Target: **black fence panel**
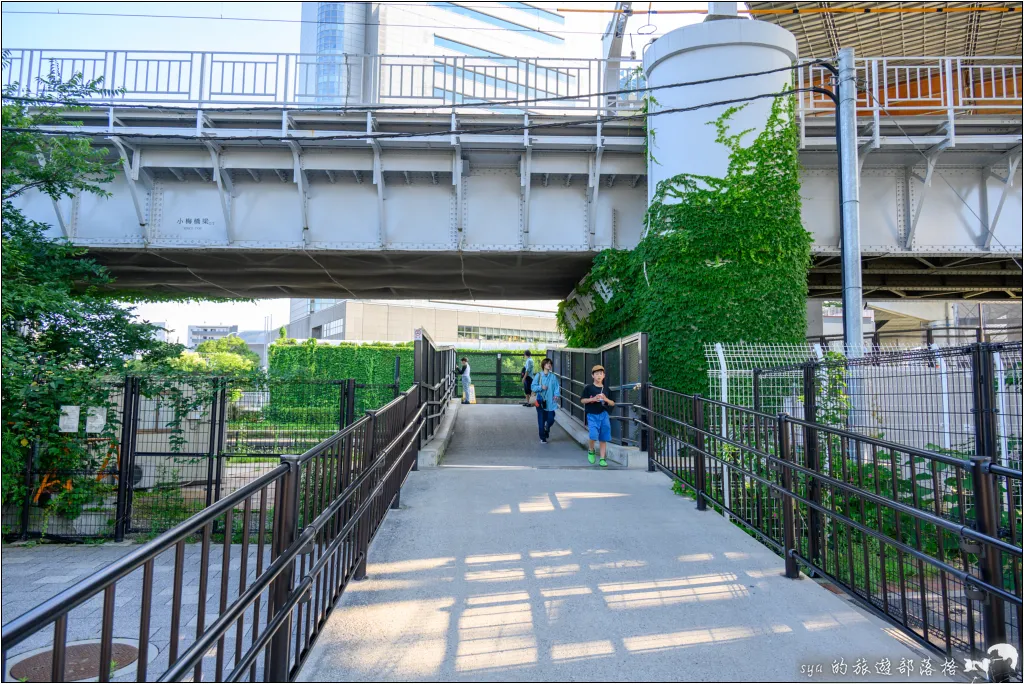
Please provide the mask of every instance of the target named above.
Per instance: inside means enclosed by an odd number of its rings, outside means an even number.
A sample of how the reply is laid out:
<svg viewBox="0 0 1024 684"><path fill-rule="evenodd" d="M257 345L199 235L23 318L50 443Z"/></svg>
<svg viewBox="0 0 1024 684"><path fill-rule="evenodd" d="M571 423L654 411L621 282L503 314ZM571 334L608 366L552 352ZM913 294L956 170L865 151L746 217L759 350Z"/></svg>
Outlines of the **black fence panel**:
<svg viewBox="0 0 1024 684"><path fill-rule="evenodd" d="M651 433L649 454L652 464L696 497L699 510L713 507L784 557L787 577L799 576L798 566L825 578L929 648L948 655L957 652L971 657L998 643L1021 642L1021 471L984 454L966 457L910 446L817 421L762 411L651 387L648 407L637 411L636 424ZM979 404L990 425L979 430L976 443L992 445L998 435L992 391ZM807 365L802 400L812 418L821 399L813 365ZM982 389L998 386L989 370L983 370ZM975 345L975 357L994 350L992 345Z"/></svg>
<svg viewBox="0 0 1024 684"><path fill-rule="evenodd" d="M98 406L61 406L60 431L50 439L32 444L23 472L25 496L4 506L2 513L3 534L9 538L22 538L44 534L52 538L75 539L100 536L113 536L123 515L123 503L118 496L119 484L124 478L121 468L126 392L130 393L132 387L122 379L107 383L107 400ZM71 453L79 465L72 468L51 467L46 464L66 458Z"/></svg>
<svg viewBox="0 0 1024 684"><path fill-rule="evenodd" d="M599 364L604 366L606 375L605 384L613 394L617 406L611 411L612 425L612 441L617 444L637 446L647 449L645 431L638 428L632 423L632 407L645 405L647 394L647 333L639 333L613 341L597 349L566 348L549 350L548 355L554 360L554 371L559 378L561 391L560 411L582 425L586 425L585 410L580 401L583 390L592 380L592 368Z"/></svg>

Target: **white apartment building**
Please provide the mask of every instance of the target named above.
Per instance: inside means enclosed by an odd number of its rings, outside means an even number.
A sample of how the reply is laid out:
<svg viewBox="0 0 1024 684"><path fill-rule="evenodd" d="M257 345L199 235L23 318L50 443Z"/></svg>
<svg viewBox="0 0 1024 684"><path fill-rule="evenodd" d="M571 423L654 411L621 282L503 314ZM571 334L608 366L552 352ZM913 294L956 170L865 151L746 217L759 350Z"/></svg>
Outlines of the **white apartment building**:
<svg viewBox="0 0 1024 684"><path fill-rule="evenodd" d="M219 339L233 334L237 334L238 330L238 325L223 325L201 324L201 325L188 325L188 347L193 349L200 343L206 341Z"/></svg>

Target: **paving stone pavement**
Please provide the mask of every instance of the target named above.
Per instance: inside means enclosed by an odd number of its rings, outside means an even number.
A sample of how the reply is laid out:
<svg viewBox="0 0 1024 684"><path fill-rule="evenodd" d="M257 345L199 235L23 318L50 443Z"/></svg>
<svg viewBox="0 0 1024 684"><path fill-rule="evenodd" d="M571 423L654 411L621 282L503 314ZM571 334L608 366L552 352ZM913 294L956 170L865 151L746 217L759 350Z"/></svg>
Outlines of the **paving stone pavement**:
<svg viewBox="0 0 1024 684"><path fill-rule="evenodd" d="M98 545L62 545L58 544L4 545L0 551L0 589L2 593L2 620L6 623L138 548L134 543L109 543ZM170 629L173 595L174 553L172 549L157 557L154 564L154 599L151 614L150 643L150 678L166 669L171 634ZM180 654L194 641L198 615L201 548L200 544L187 544L183 574L179 645ZM141 567L116 583L113 635L115 639L137 640L141 615L142 573ZM71 611L68 624L68 642L96 639L101 633L103 610L102 592ZM217 618L220 609L223 547L213 545L210 550L205 620L207 627ZM238 594L241 544L231 546L226 598L229 604ZM46 629L11 648L8 658L52 644L52 629ZM250 546L247 564L247 583L255 579L256 549ZM216 653L211 651L204 659L204 679L212 679ZM225 638L225 653L234 654L236 633L233 628ZM113 676L114 681L135 680L133 668L125 668ZM248 644L251 632L251 619L247 619L243 633L243 644ZM269 562L269 549L265 553L264 568ZM261 604L266 606L266 591Z"/></svg>

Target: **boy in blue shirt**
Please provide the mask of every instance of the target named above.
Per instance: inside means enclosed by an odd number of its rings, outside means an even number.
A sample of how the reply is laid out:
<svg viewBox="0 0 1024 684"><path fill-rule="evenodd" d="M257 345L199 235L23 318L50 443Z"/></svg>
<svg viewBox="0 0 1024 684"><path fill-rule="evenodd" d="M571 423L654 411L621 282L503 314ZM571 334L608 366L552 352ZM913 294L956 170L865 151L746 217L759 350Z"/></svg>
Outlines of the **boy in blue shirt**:
<svg viewBox="0 0 1024 684"><path fill-rule="evenodd" d="M581 396L581 402L585 408L589 434L589 445L588 460L591 464L595 464L595 441L599 441L600 458L599 465L607 468L606 451L607 443L611 437L609 410L615 406L611 391L604 387L605 371L604 367L599 364L592 367L592 384L586 385Z"/></svg>
<svg viewBox="0 0 1024 684"><path fill-rule="evenodd" d="M540 441L546 444L550 436L550 430L555 421L555 411L557 407L555 400L560 397L560 384L558 378L553 372L553 360L545 357L541 364L541 372L534 377L531 388L536 397L537 403L537 412Z"/></svg>

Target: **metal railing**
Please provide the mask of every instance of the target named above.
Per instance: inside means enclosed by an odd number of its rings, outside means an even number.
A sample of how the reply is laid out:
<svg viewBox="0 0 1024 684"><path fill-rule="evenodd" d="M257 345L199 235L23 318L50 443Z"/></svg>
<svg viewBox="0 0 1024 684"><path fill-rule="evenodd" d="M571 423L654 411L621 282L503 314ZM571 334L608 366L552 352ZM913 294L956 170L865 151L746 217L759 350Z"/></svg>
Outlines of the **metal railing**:
<svg viewBox="0 0 1024 684"><path fill-rule="evenodd" d="M455 373L456 365L456 350L453 346L437 347L425 329L419 328L414 331L414 378L419 390L419 403L430 407L422 431L422 437L424 441L434 434L450 402L459 392Z"/></svg>
<svg viewBox="0 0 1024 684"><path fill-rule="evenodd" d="M451 55L382 55L94 50L42 50L12 49L10 69L5 69L3 80L5 87L17 83L21 94L37 90L38 79L53 70L67 77L81 72L86 80L101 78L104 89L124 89L118 97L97 96L97 101L130 104L209 106L242 105L284 107L329 107L371 105L445 106L504 100L563 98L556 101L532 103L527 109L609 109L609 102L595 94L605 90L630 90L643 86L637 60L616 59L608 70L608 59L532 57L482 57ZM640 103L640 94L625 94L614 99L611 109L637 109ZM615 82L604 88L605 71L617 74Z"/></svg>
<svg viewBox="0 0 1024 684"><path fill-rule="evenodd" d="M166 531L236 489L277 466L280 455L303 452L339 431L370 409L379 408L401 393L399 382L400 363L395 357L395 382L387 384L356 383L354 379L327 381L266 377L236 378L201 376L173 379L157 375L111 379L103 433L92 432L92 427L45 436L33 447L36 454L73 445L83 447L83 460L76 470L56 469L39 457L26 460L23 478L24 496L4 508L2 519L6 537L43 536L61 539L111 537L118 542L131 533L152 534ZM61 491L74 492L81 505L52 510L52 498Z"/></svg>
<svg viewBox="0 0 1024 684"><path fill-rule="evenodd" d="M102 50L65 50L11 49L11 67L4 72L3 85L20 84L19 93L36 92L38 79L52 69L66 76L81 72L86 79L102 78L104 88L125 90L117 98L97 97L98 101L130 105L325 107L389 105L449 106L494 101L496 110L639 110L646 81L637 59L606 59L443 55L390 55ZM963 114L1019 114L1024 94L1024 71L1021 56L990 56L982 57L937 57L857 58L858 115L874 117L877 125L882 115L944 115L950 123ZM808 118L835 113L832 100L818 93L802 92L797 95L797 109L803 126ZM799 88L830 84L830 72L819 64L804 60L794 79ZM503 100L554 98L568 99L532 103L527 107L499 104ZM610 103L597 92L630 90L614 97ZM614 82L605 83L606 74L614 74Z"/></svg>
<svg viewBox="0 0 1024 684"><path fill-rule="evenodd" d="M649 462L695 496L700 511L710 506L726 515L784 557L787 577L799 577L799 566L836 584L877 615L893 622L919 642L938 652L966 651L974 655L998 643L1020 643L1021 627L1021 471L999 466L988 455L963 459L902 445L783 414L777 415L650 386L646 406L636 405L634 419L639 427L649 432ZM1017 506L1003 507L1001 493L1006 493Z"/></svg>
<svg viewBox="0 0 1024 684"><path fill-rule="evenodd" d="M896 346L931 347L935 345L942 347L958 346L979 342L999 342L1022 341L1022 328L1018 326L993 326L987 327L953 326L905 330L881 330L865 334L863 340L863 350L880 350L882 346ZM825 352L831 349L844 350L844 336L840 334L806 336L806 340L811 343L818 343Z"/></svg>
<svg viewBox="0 0 1024 684"><path fill-rule="evenodd" d="M945 118L945 130L938 134L953 138L957 120L966 115L1007 115L1020 117L1024 96L1024 70L1021 55L1012 56L930 57L899 57L859 58L855 60L856 77L858 82L856 108L858 117L870 117L873 123L872 132L876 143L880 143L882 117L935 116ZM829 97L817 92L799 92L797 96L797 113L800 125L801 145L805 141L808 121L821 116L834 116L836 106ZM805 64L796 73L796 87L830 86L832 75L822 64Z"/></svg>
<svg viewBox="0 0 1024 684"><path fill-rule="evenodd" d="M398 507L401 484L415 467L419 442L431 436L444 409L428 415L429 403L419 401L423 387L418 383L378 410L371 411L300 456L282 456L278 466L124 557L4 625L2 635L4 673L13 649L52 648L50 679L64 682L68 660L69 637L100 636L97 671L85 674L106 682L115 676L112 655L115 644L129 638L139 648L135 674L138 681L191 679L292 681L349 581L365 576L369 545L389 509ZM119 590L138 599L118 600Z"/></svg>

